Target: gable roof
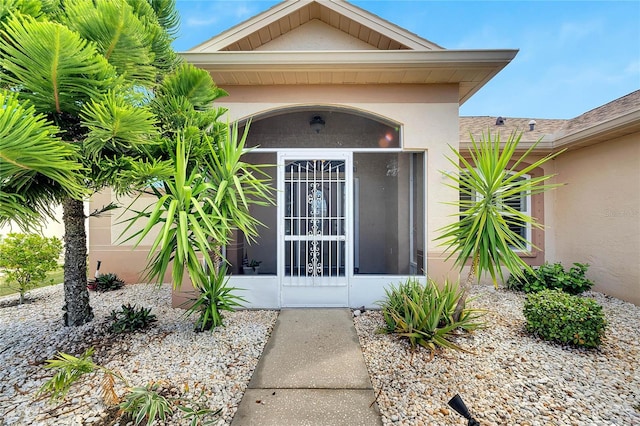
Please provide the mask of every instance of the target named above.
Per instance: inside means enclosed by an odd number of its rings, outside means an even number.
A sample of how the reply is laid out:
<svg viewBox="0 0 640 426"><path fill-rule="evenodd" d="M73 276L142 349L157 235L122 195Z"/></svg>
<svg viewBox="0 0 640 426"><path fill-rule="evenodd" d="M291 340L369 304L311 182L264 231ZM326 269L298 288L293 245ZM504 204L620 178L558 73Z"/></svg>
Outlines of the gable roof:
<svg viewBox="0 0 640 426"><path fill-rule="evenodd" d="M250 51L258 49L281 36L314 20L318 20L326 24L366 43L379 50L442 50L442 47L343 0L289 0L278 4L259 14L188 50L189 53L223 51Z"/></svg>
<svg viewBox="0 0 640 426"><path fill-rule="evenodd" d="M252 18L181 54L185 60L210 72L215 82L222 87L237 85L303 85L326 84L457 84L459 88L459 104L465 102L514 58L518 50L448 50L384 20L343 0L290 0L283 2ZM341 33L373 48L369 50L330 49L318 50L313 48L289 50L269 50L269 46L284 35L309 26L309 22L319 22L325 27Z"/></svg>
<svg viewBox="0 0 640 426"><path fill-rule="evenodd" d="M640 132L640 89L589 111L569 120L557 119L534 119L536 123L533 131L528 130L530 118L504 118L504 125L496 125L497 117L479 116L460 117L460 141L464 144L470 144L470 133L475 138L479 138L483 132L491 131L492 133L499 132L504 138L514 132L522 132L521 140L526 146L540 140L538 150L557 150L565 148L569 149L586 146L634 133Z"/></svg>

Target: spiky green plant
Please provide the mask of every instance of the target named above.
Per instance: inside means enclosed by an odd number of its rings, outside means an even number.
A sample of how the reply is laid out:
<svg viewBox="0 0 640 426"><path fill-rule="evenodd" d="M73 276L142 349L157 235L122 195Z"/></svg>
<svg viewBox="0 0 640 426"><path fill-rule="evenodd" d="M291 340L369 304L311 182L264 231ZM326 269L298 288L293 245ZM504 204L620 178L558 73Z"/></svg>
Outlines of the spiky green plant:
<svg viewBox="0 0 640 426"><path fill-rule="evenodd" d="M153 425L158 419L164 421L174 413L171 407L170 401L158 392L158 384L150 384L143 387L134 387L128 392L120 406L124 412L130 414L133 418L135 425L139 425L146 420L146 425Z"/></svg>
<svg viewBox="0 0 640 426"><path fill-rule="evenodd" d="M45 368L55 370L54 376L45 382L37 393L40 395L47 395L53 401L58 401L64 398L69 391L72 385L84 376L98 371L103 373L104 377L102 381L102 394L105 401L108 404L116 402L118 398L114 390L115 383L114 378L117 378L128 386L127 382L120 374L94 363L91 358L94 353L94 348L90 347L82 354L78 357L65 353L59 352L55 359L46 360Z"/></svg>
<svg viewBox="0 0 640 426"><path fill-rule="evenodd" d="M532 216L512 208L508 202L550 190L561 185L545 183L555 175L524 178L534 170L557 156L560 152L547 155L536 161L524 163L539 143L534 144L520 155L516 154L522 134L512 133L506 141L502 142L499 134L486 133L478 142L471 136L471 146L465 154L452 147L454 156L447 159L457 171L443 174L451 181L446 185L470 197L449 204L456 206L459 212L455 213L456 221L440 229L441 234L438 238L448 253L447 259L455 256L455 265L462 269L470 258L471 266L467 279L463 283L463 297L459 300L464 301L470 284L477 275L478 279L488 272L497 288L497 277L503 278L501 266L506 267L511 273L518 276L530 268L516 251L535 246L512 229L509 225L526 225L539 229L543 227ZM461 304L456 308L456 318L461 314Z"/></svg>
<svg viewBox="0 0 640 426"><path fill-rule="evenodd" d="M233 293L237 288L227 286L228 282L227 269L226 264L222 264L217 270L210 270L208 274L200 277L195 281L195 285L198 295L192 305L187 311L187 315L198 314L198 318L196 322L196 331L202 331L212 329L223 324L222 311L232 311L239 306L247 300Z"/></svg>
<svg viewBox="0 0 640 426"><path fill-rule="evenodd" d="M431 278L424 285L413 277L397 286L392 286L386 290L386 299L379 303L381 307L386 326L378 330L383 333L392 333L408 340L413 349L420 346L434 351L438 348L465 350L449 339L457 329L472 331L484 325L480 318L484 314L482 310L464 307L459 319L454 319L454 312L462 293L457 284L446 282L441 290Z"/></svg>
<svg viewBox="0 0 640 426"><path fill-rule="evenodd" d="M239 138L236 126L227 125L217 141L193 127L176 138L175 165L174 173L163 177L164 192L154 187L152 191L158 198L157 203L141 211L135 212L124 231L123 236L141 219L147 220L144 228L129 236L127 240L136 238L136 246L156 227L160 228L150 250L147 272L148 280L161 282L170 265L172 266L172 278L174 289L181 286L185 268L194 285L203 275L202 255L208 270L216 270L219 263L213 260L220 255L220 247L225 245L235 229L242 231L248 240L256 237L260 222L250 214L250 206L272 203L271 188L268 182L268 176L262 169L264 165L253 165L245 162L240 158L249 151L245 147L247 131ZM201 150L204 143L205 152L194 153L193 150Z"/></svg>

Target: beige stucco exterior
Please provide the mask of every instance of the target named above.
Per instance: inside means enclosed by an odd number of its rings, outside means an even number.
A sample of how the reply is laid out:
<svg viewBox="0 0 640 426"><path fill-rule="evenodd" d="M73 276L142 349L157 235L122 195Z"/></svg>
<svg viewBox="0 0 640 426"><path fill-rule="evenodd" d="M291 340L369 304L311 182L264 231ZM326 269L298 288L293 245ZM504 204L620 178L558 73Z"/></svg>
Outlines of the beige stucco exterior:
<svg viewBox="0 0 640 426"><path fill-rule="evenodd" d="M590 264L588 275L596 284L594 289L640 305L640 133L635 133L583 148L566 152L557 158L558 180L567 184L553 194L555 208L553 234L555 242L554 259L568 265L577 262Z"/></svg>

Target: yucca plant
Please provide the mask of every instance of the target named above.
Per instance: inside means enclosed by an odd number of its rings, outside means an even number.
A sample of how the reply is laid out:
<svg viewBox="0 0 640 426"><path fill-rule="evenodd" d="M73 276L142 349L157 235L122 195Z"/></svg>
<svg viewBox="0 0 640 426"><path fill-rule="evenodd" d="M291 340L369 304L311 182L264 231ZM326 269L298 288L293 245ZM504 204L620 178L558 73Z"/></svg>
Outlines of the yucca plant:
<svg viewBox="0 0 640 426"><path fill-rule="evenodd" d="M434 351L438 348L449 348L460 350L465 350L449 339L457 329L472 331L484 325L480 318L484 313L482 310L463 307L462 315L456 320L453 315L462 292L456 284L446 282L442 289L430 278L425 285L413 278L411 278L397 286L392 286L386 290L386 299L379 303L386 326L380 329L379 332L396 334L400 337L407 339L413 349L420 346Z"/></svg>
<svg viewBox="0 0 640 426"><path fill-rule="evenodd" d="M449 252L447 259L455 256L455 263L461 270L470 258L471 266L467 279L463 283L463 294L453 316L458 320L469 287L475 277L479 279L488 272L497 288L497 277L503 278L501 266L505 267L513 274L518 276L531 269L515 250L523 250L535 246L513 230L509 225L528 225L539 229L543 228L534 218L511 207L508 202L527 196L541 193L560 185L545 183L555 175L524 178L533 171L561 153L550 154L529 164L524 162L538 144L533 145L522 154L516 157L516 153L522 134L512 133L506 141L502 142L499 133L494 136L488 133L478 141L471 137L472 146L465 154L452 147L454 156L447 159L457 171L443 174L451 181L448 186L468 196L459 201L448 203L457 207L459 212L454 215L458 220L440 229L441 234L438 238Z"/></svg>
<svg viewBox="0 0 640 426"><path fill-rule="evenodd" d="M230 137L214 145L212 141L208 142L207 154L204 158L192 157L191 148L201 142L198 134L192 132L185 137L178 137L176 141L175 172L164 180L164 191L152 188L158 199L157 203L144 210L136 212L123 232L124 235L141 219L147 220L144 228L129 236L127 240L136 238L136 246L152 229L160 228L150 250L147 272L148 280L161 282L168 268L172 264L172 281L175 289L181 286L185 268L194 285L203 273L202 256L209 271L217 269L217 262L209 255L212 251L219 257L221 247L227 243L233 229L240 229L249 240L257 235L257 227L262 224L249 213L250 204L264 205L271 202L271 190L261 166L251 165L240 160L241 155L247 152L244 146L246 132L239 141L237 131L229 130Z"/></svg>
<svg viewBox="0 0 640 426"><path fill-rule="evenodd" d="M193 301L191 307L187 311L187 315L198 314L198 318L195 327L196 331L210 330L218 326L223 325L222 311L232 311L236 308L242 306L241 303L247 300L233 293L237 288L227 286L228 282L227 269L226 264L223 263L217 270L210 270L208 274L200 277L194 283L198 294L197 298Z"/></svg>

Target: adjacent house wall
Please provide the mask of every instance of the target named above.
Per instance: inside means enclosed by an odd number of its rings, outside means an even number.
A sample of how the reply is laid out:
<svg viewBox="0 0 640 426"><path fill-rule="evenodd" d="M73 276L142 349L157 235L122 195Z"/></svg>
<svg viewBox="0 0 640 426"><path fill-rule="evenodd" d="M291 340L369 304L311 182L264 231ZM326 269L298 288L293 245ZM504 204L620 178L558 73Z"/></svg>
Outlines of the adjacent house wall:
<svg viewBox="0 0 640 426"><path fill-rule="evenodd" d="M588 277L595 282L596 290L640 305L640 132L565 153L557 158L558 180L567 184L555 192L554 228L556 251L555 260L560 261L568 268L573 262L590 263Z"/></svg>

